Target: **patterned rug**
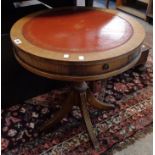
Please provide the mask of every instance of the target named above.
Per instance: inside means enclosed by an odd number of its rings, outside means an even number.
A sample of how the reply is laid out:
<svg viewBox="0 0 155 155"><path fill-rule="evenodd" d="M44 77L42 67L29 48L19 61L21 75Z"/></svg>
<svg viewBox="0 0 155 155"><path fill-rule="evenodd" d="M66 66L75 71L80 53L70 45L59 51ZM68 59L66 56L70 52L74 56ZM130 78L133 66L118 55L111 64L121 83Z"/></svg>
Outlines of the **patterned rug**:
<svg viewBox="0 0 155 155"><path fill-rule="evenodd" d="M8 109L2 110L2 155L7 155L74 155L78 154L83 155L91 155L104 154L108 151L117 146L124 146L124 143L129 142L134 140L136 133L145 133L152 124L152 73L152 57L150 56L147 61L146 68L143 66L136 67L125 72L118 76L108 79L106 90L104 87L104 82L102 81L88 82L89 85L96 98L107 103L115 104L116 108L114 110L106 111L99 110L89 106L89 110L92 122L94 126L101 148L100 152L96 152L93 148L80 112L79 107L74 106L72 112L67 116L50 131L52 132L39 134L38 135L37 128L48 119L52 117L56 111L60 108L64 101L69 90L69 87L61 88L33 98L28 100L24 104L12 106ZM102 97L104 93L106 97Z"/></svg>

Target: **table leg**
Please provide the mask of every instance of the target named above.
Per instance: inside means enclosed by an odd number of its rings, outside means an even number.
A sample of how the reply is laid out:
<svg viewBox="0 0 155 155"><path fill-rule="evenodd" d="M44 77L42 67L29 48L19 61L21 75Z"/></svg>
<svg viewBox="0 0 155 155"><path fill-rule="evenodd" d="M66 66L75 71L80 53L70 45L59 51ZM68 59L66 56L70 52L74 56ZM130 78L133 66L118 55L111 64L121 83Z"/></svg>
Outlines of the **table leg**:
<svg viewBox="0 0 155 155"><path fill-rule="evenodd" d="M72 106L75 104L74 99L76 96L74 95L76 95L74 91L72 91L68 96L66 100L62 105L61 109L57 112L56 113L52 119L46 121L43 126L39 128L39 130L40 132L45 131L51 127L55 124L57 123L64 117L72 110Z"/></svg>
<svg viewBox="0 0 155 155"><path fill-rule="evenodd" d="M99 151L99 143L94 132L93 125L92 125L88 110L87 109L87 103L86 92L81 92L80 95L81 102L80 103L81 111L83 115L83 116L87 129L88 132L91 140L95 149L97 150L95 151Z"/></svg>
<svg viewBox="0 0 155 155"><path fill-rule="evenodd" d="M114 108L114 105L110 104L103 103L97 100L93 95L89 89L87 84L86 82L82 82L80 83L74 83L74 87L73 87L76 93L77 92L79 94L80 98L79 106L80 106L83 117L86 125L87 129L88 132L93 145L97 152L98 150L99 152L99 143L94 132L93 126L91 122L90 116L87 108L87 102L89 101L90 104L100 109L102 109L106 110Z"/></svg>
<svg viewBox="0 0 155 155"><path fill-rule="evenodd" d="M113 109L115 106L113 104L109 104L101 102L102 101L97 100L91 92L89 89L87 92L87 97L88 103L95 107L99 109L106 110Z"/></svg>

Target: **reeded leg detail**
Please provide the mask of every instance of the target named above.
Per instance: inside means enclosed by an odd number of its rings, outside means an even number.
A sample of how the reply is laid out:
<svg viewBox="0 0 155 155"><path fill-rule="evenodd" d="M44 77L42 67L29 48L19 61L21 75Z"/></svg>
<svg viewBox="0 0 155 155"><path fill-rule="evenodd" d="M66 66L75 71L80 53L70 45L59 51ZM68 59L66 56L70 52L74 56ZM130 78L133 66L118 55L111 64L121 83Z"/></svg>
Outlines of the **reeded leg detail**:
<svg viewBox="0 0 155 155"><path fill-rule="evenodd" d="M80 106L83 117L87 128L87 130L89 134L91 140L95 149L97 150L95 151L99 151L99 143L94 132L94 129L92 124L91 121L87 107L87 105L86 92L82 92L81 94L80 92L80 97L81 101Z"/></svg>

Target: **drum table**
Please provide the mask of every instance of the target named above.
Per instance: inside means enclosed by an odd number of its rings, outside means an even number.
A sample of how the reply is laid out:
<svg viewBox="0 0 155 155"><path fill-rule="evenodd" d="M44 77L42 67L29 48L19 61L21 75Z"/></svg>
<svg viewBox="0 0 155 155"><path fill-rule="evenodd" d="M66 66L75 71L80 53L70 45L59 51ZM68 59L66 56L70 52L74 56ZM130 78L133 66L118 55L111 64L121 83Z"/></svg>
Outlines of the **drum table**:
<svg viewBox="0 0 155 155"><path fill-rule="evenodd" d="M15 57L22 66L33 73L50 79L70 81L71 83L71 91L59 110L52 119L47 121L39 130L42 131L48 129L57 122L61 120L65 115L71 111L73 105L79 105L91 140L96 150L99 150L99 144L94 131L87 108L88 103L100 109L106 110L114 108L114 105L106 103L102 103L93 96L85 81L104 79L121 73L133 67L142 58L141 45L143 42L145 35L144 28L129 16L110 10L103 10L95 8L73 7L74 8L69 8L46 10L29 15L17 21L13 26L11 30L11 39L13 43Z"/></svg>

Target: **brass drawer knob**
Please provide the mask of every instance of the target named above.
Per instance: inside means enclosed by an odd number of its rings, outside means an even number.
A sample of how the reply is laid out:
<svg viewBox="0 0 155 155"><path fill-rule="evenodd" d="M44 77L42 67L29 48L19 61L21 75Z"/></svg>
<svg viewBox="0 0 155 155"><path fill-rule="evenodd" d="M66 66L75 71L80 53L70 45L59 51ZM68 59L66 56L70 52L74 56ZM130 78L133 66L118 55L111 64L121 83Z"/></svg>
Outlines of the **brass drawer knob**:
<svg viewBox="0 0 155 155"><path fill-rule="evenodd" d="M103 70L108 70L109 68L109 64L105 63L104 65L103 63Z"/></svg>

